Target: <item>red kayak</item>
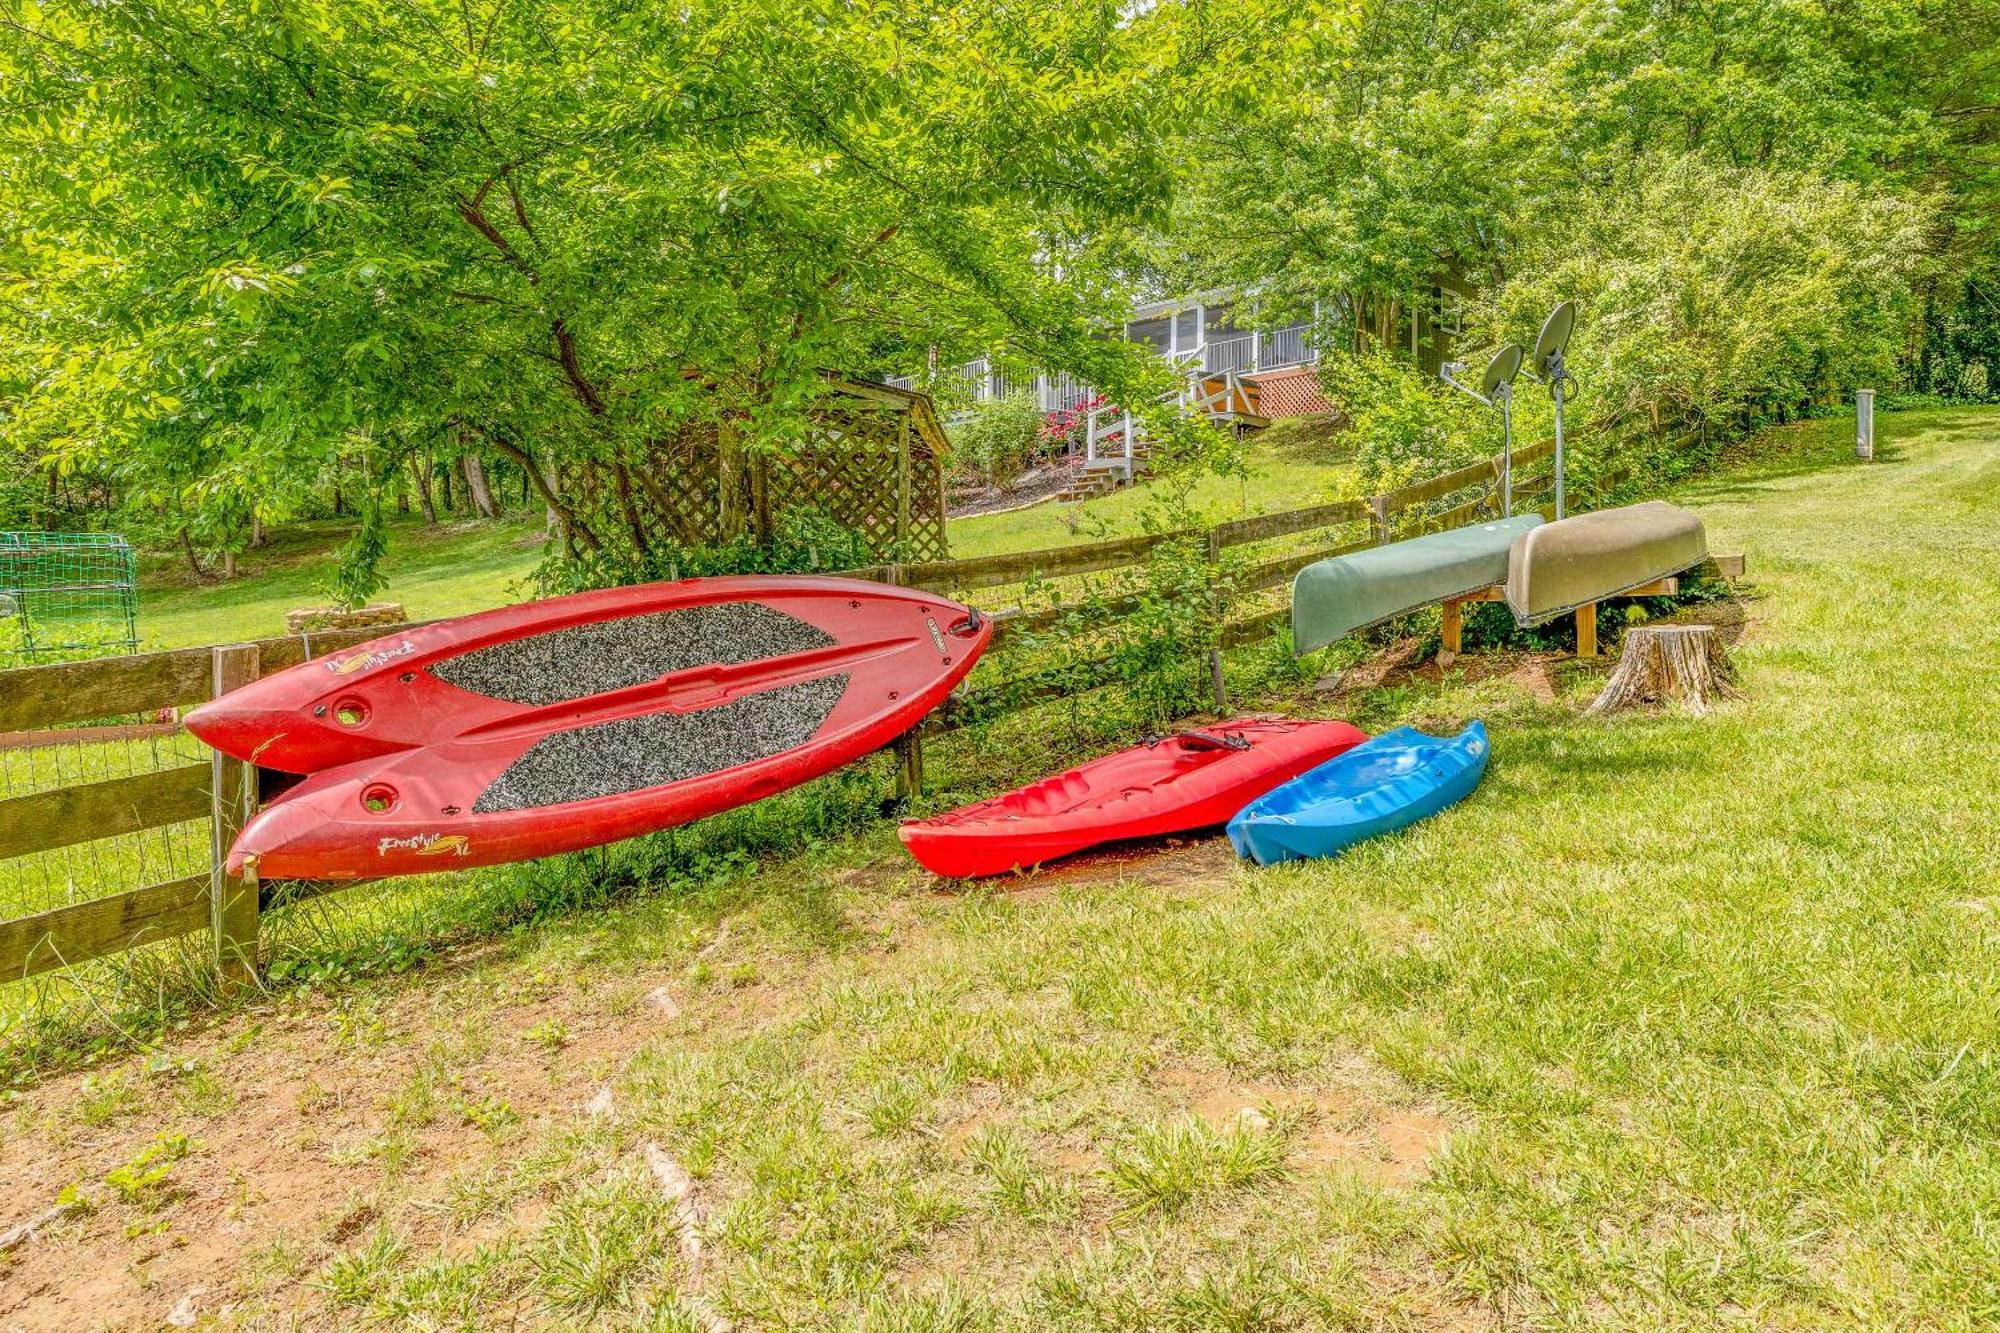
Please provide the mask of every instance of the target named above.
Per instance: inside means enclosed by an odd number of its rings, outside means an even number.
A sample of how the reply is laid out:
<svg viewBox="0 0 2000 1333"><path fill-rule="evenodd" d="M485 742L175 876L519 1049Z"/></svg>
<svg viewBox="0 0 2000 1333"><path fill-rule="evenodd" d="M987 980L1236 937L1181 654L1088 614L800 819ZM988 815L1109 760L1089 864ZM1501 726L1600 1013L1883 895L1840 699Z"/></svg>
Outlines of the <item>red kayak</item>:
<svg viewBox="0 0 2000 1333"><path fill-rule="evenodd" d="M1021 789L929 819L904 822L898 833L907 849L925 868L946 877L986 876L1028 867L1105 842L1160 835L1224 824L1246 805L1281 784L1367 740L1367 735L1345 722L1244 719L1211 730L1183 733L1108 755Z"/></svg>
<svg viewBox="0 0 2000 1333"><path fill-rule="evenodd" d="M189 728L218 748L265 765L312 773L249 822L230 853L229 866L275 878L371 877L508 862L574 850L669 827L772 795L878 749L914 726L967 674L991 639L991 624L967 608L927 594L849 579L747 577L697 580L578 595L423 626L263 680L196 710Z"/></svg>

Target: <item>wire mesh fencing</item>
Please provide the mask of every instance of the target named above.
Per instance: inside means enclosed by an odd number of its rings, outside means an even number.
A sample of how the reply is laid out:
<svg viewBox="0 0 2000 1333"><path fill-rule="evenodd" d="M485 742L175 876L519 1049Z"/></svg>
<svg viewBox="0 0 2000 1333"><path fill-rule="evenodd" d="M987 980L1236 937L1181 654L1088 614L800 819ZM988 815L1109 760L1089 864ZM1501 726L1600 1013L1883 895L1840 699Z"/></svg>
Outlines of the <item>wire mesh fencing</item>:
<svg viewBox="0 0 2000 1333"><path fill-rule="evenodd" d="M21 665L68 655L136 651L136 553L118 533L0 532L0 665Z"/></svg>

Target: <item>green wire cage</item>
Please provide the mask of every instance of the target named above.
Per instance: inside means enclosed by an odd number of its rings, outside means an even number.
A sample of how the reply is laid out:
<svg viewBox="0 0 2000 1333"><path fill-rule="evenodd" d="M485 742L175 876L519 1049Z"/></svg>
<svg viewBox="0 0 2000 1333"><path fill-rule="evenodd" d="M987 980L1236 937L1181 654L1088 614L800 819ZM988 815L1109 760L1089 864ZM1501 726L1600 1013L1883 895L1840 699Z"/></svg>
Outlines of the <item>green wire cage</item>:
<svg viewBox="0 0 2000 1333"><path fill-rule="evenodd" d="M0 663L19 665L50 657L86 652L136 651L136 556L122 535L103 533L0 532Z"/></svg>

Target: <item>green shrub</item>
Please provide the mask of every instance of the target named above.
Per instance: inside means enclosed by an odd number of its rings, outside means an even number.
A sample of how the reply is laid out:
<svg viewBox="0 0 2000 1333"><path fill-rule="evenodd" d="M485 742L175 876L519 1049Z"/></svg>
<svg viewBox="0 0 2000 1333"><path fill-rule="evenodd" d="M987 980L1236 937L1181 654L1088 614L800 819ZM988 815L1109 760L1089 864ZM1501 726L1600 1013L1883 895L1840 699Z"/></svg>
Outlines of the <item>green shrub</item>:
<svg viewBox="0 0 2000 1333"><path fill-rule="evenodd" d="M1320 375L1328 397L1349 420L1360 482L1369 493L1390 490L1485 457L1498 450L1498 440L1487 441L1490 412L1465 395L1422 373L1404 354L1329 352L1323 356Z"/></svg>
<svg viewBox="0 0 2000 1333"><path fill-rule="evenodd" d="M1730 166L1692 155L1659 157L1623 188L1608 190L1524 253L1481 317L1484 328L1529 343L1542 316L1560 299L1579 299L1579 322L1568 356L1580 421L1611 418L1666 445L1687 440L1691 428L1703 444L1828 409L1859 387L1896 383L1898 358L1918 322L1913 288L1924 272L1929 209L1880 191L1806 171ZM1533 407L1546 396L1524 390L1516 404Z"/></svg>
<svg viewBox="0 0 2000 1333"><path fill-rule="evenodd" d="M580 552L576 557L551 558L535 574L535 587L542 596L650 581L751 573L811 573L854 569L898 558L897 550L877 548L865 534L810 508L794 508L777 515L771 540L763 543L747 532L728 542L702 547L662 546L654 549L643 563L631 563L604 552Z"/></svg>
<svg viewBox="0 0 2000 1333"><path fill-rule="evenodd" d="M953 451L950 464L955 481L999 484L1021 473L1032 462L1042 442L1044 418L1033 394L1023 391L976 404L966 417L947 428Z"/></svg>

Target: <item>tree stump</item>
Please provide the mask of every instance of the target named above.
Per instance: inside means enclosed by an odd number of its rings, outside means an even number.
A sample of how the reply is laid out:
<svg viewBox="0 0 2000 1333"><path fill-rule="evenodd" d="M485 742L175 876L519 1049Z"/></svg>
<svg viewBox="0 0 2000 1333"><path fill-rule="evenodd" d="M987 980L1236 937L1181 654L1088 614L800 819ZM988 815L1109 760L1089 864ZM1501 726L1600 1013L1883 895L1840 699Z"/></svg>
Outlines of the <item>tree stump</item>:
<svg viewBox="0 0 2000 1333"><path fill-rule="evenodd" d="M1671 625L1634 628L1626 633L1620 662L1587 713L1596 716L1639 704L1678 699L1696 716L1707 714L1711 701L1734 696L1730 683L1734 673L1715 625Z"/></svg>

